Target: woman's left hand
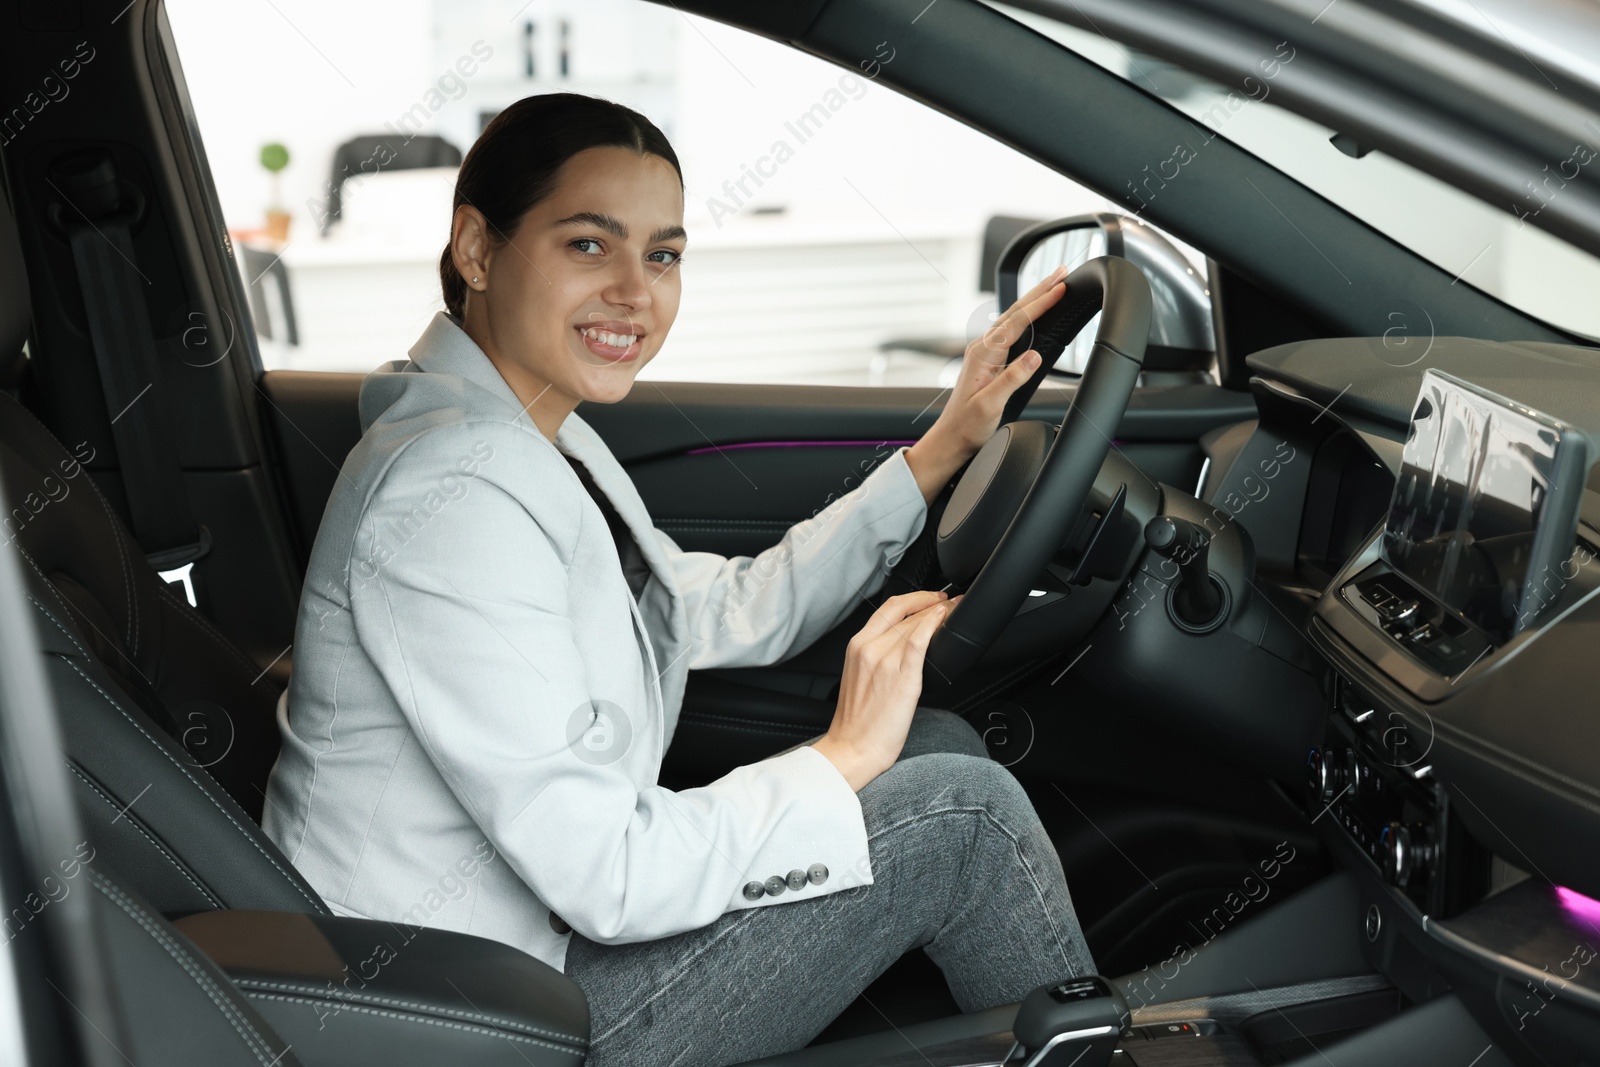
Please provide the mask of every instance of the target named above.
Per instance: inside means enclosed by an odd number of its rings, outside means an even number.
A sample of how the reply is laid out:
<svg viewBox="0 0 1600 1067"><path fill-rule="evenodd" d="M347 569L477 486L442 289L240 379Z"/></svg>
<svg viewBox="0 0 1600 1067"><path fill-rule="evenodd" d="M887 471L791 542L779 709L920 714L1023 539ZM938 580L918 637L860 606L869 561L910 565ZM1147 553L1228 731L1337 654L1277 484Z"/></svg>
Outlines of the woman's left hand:
<svg viewBox="0 0 1600 1067"><path fill-rule="evenodd" d="M929 504L954 475L995 432L1008 398L1033 375L1041 363L1039 353L1031 348L1007 367L1006 359L1011 347L1032 323L1063 296L1066 268L1062 266L1017 300L985 332L968 345L950 398L931 428L906 453L906 461Z"/></svg>

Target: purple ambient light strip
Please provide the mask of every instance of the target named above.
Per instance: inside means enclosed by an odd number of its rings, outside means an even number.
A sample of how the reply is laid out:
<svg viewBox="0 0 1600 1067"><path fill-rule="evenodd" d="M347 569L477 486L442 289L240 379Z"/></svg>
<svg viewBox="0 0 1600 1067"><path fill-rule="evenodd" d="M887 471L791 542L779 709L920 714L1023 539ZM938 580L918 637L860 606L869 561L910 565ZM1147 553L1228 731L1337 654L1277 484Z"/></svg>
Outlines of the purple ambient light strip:
<svg viewBox="0 0 1600 1067"><path fill-rule="evenodd" d="M915 440L831 440L809 441L759 441L707 446L688 450L685 454L696 455L714 452L741 449L766 448L816 447L866 447L887 445L900 446L909 446L915 444Z"/></svg>
<svg viewBox="0 0 1600 1067"><path fill-rule="evenodd" d="M1567 912L1591 925L1600 925L1600 902L1566 887L1556 886L1556 893L1559 903Z"/></svg>

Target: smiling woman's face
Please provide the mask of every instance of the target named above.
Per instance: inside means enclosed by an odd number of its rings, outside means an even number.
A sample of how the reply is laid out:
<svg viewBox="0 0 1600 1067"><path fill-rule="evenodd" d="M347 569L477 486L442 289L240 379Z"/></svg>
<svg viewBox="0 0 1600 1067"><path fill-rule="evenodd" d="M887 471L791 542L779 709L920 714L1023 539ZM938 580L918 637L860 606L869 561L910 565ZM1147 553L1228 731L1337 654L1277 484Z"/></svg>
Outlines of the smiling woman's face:
<svg viewBox="0 0 1600 1067"><path fill-rule="evenodd" d="M553 193L527 211L509 242L491 242L483 215L467 204L456 210L452 235L452 255L468 286L463 322L465 330L493 362L542 432L553 439L562 421L581 400L612 404L627 395L639 370L656 355L677 313L681 284L678 262L685 247L682 187L676 170L666 159L620 147L598 147L578 152L559 169Z"/></svg>

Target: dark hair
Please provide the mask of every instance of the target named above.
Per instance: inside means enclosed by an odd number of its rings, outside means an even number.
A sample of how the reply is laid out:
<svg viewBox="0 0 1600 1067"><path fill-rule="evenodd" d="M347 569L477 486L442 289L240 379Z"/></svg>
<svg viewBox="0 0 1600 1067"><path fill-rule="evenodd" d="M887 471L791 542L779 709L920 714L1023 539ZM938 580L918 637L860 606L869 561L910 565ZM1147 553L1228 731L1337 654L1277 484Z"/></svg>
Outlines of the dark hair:
<svg viewBox="0 0 1600 1067"><path fill-rule="evenodd" d="M498 113L489 123L464 158L457 177L451 215L464 204L476 208L488 220L492 239L504 240L512 236L527 211L552 193L558 169L577 153L594 147L621 147L661 157L671 163L682 184L682 170L673 148L658 127L638 112L611 101L573 93L552 93L524 97ZM446 310L459 318L464 314L467 286L454 264L449 240L440 259L440 278Z"/></svg>

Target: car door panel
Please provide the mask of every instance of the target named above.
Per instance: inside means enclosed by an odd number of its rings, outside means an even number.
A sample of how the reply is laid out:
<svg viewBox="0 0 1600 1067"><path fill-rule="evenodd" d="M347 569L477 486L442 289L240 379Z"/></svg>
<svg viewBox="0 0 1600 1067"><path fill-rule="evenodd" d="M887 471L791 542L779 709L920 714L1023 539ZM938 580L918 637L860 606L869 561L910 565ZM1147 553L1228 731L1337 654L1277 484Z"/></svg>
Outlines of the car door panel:
<svg viewBox="0 0 1600 1067"><path fill-rule="evenodd" d="M581 405L578 413L595 427L632 477L656 523L685 549L749 555L775 542L785 529L849 490L896 446L916 439L931 424L944 393L928 388L880 388L646 382L637 383L631 396L613 406ZM260 377L263 413L285 482L303 565L344 457L361 436L356 403L363 375L271 370ZM1186 487L1194 485L1203 459L1198 440L1211 429L1254 416L1248 395L1205 385L1182 385L1137 391L1117 432L1116 445L1155 481ZM1048 387L1041 390L1024 415L1059 422L1072 395L1071 387Z"/></svg>
<svg viewBox="0 0 1600 1067"><path fill-rule="evenodd" d="M929 388L872 388L644 382L614 406L583 404L579 409L628 470L657 525L685 549L749 556L776 542L786 529L857 486L870 469L931 426L946 392ZM783 664L754 670L698 672L690 678L680 728L663 775L680 782L705 781L741 764L764 757L827 729L846 643L873 608L865 601L834 630ZM356 406L362 375L272 370L262 376L263 419L269 428L305 560L345 456L361 436ZM1117 431L1116 444L1150 479L1188 489L1196 484L1202 464L1201 436L1255 414L1250 396L1203 384L1139 389ZM1023 415L1059 423L1072 396L1071 386L1043 387ZM897 571L903 582L915 581L916 552L929 552L930 530ZM974 678L974 692L1005 679Z"/></svg>

